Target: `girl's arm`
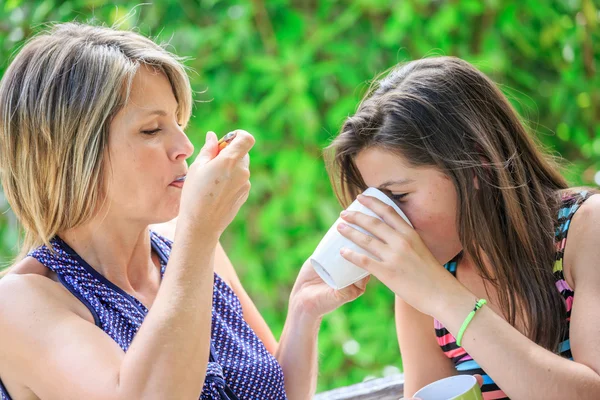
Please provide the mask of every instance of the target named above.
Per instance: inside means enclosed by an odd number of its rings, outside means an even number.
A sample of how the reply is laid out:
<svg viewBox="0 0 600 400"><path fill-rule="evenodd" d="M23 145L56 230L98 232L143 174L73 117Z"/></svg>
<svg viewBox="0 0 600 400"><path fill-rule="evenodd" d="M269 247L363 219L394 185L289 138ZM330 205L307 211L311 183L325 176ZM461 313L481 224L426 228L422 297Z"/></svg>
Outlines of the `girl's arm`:
<svg viewBox="0 0 600 400"><path fill-rule="evenodd" d="M575 362L563 358L537 345L486 306L478 310L465 332L462 345L509 397L517 399L541 398L546 399L600 399L600 312L597 306L600 300L600 247L597 242L600 232L600 196L594 196L584 203L571 222L569 241L570 253L576 255L565 261L571 262L570 269L576 293L572 311L570 341ZM364 204L384 218L387 224L354 212L344 218L349 222L359 225L382 240L372 240L356 230L349 227L342 229L342 233L378 257L380 261L349 251L343 253L344 257L375 275L405 301L422 312L435 317L455 336L476 302L476 297L445 270L435 259L416 233L398 216L375 199L365 199Z"/></svg>
<svg viewBox="0 0 600 400"><path fill-rule="evenodd" d="M457 374L452 362L445 354L436 341L433 318L418 311L397 296L395 309L396 325L404 372L404 396L411 397L416 391L430 383Z"/></svg>

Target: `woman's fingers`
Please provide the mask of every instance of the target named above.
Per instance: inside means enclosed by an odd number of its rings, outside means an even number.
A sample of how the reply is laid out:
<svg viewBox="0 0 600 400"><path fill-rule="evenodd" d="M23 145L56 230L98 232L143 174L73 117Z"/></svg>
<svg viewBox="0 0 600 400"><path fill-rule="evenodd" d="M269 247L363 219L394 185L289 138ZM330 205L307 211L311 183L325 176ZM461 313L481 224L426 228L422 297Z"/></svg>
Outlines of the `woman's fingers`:
<svg viewBox="0 0 600 400"><path fill-rule="evenodd" d="M231 142L228 146L221 150L219 154L230 157L235 160L240 160L244 158L255 144L255 140L253 136L249 133L245 131L241 130L236 130L236 136Z"/></svg>
<svg viewBox="0 0 600 400"><path fill-rule="evenodd" d="M206 140L204 145L201 149L196 159L202 166L211 160L217 155L218 151L217 142L217 138L215 132L209 131L206 136Z"/></svg>

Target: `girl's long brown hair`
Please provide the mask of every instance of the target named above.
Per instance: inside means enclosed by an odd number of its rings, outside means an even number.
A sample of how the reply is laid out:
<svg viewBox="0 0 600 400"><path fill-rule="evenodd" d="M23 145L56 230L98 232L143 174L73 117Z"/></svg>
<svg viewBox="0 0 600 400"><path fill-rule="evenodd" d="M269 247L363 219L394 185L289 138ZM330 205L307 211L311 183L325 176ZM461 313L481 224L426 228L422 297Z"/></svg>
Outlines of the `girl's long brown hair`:
<svg viewBox="0 0 600 400"><path fill-rule="evenodd" d="M560 191L567 188L567 184L551 160L536 145L506 98L491 80L468 63L454 57L440 57L419 60L397 67L371 89L354 114L346 120L339 135L329 147L329 172L340 202L345 205L366 187L355 163L356 154L367 148L375 147L398 154L415 166L430 166L438 168L450 177L456 188L459 206L457 220L463 252L472 258L480 275L497 289L500 305L508 321L514 326L517 319L524 321L524 329L529 338L547 349L556 350L564 335L566 310L564 302L556 288L552 269L555 259L553 240L556 215L559 207ZM491 269L485 268L483 254L490 260Z"/></svg>

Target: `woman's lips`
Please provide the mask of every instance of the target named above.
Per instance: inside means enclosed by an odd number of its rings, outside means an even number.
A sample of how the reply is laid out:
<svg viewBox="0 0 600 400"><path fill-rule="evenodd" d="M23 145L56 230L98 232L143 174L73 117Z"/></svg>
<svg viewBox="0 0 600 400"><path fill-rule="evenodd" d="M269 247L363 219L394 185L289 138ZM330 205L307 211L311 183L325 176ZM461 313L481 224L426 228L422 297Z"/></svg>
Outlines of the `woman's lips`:
<svg viewBox="0 0 600 400"><path fill-rule="evenodd" d="M174 180L169 186L173 186L177 187L182 188L186 178L186 175L183 175Z"/></svg>

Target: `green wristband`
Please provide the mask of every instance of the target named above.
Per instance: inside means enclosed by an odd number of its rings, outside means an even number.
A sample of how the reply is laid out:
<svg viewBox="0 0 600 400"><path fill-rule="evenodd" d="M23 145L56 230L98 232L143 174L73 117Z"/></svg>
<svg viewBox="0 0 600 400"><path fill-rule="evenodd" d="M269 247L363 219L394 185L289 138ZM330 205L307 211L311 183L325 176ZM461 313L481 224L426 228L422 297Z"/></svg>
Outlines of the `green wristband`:
<svg viewBox="0 0 600 400"><path fill-rule="evenodd" d="M456 340L456 344L460 347L464 333L467 327L473 318L477 310L479 310L482 306L486 304L488 302L484 299L479 299L476 303L475 307L474 308L468 315L465 319L458 333Z"/></svg>

